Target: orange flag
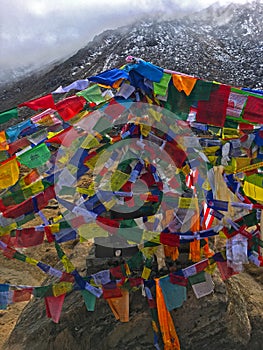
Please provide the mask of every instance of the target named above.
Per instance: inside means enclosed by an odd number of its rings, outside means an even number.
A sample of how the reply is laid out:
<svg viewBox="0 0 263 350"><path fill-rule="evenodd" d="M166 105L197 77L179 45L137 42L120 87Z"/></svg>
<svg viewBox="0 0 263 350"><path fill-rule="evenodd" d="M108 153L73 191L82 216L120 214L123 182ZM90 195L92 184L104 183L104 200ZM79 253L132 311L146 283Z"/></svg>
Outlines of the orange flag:
<svg viewBox="0 0 263 350"><path fill-rule="evenodd" d="M117 320L120 320L120 322L129 322L129 294L128 290L124 289L121 290L122 294L122 297L115 298L111 298L107 299L107 301L114 315Z"/></svg>
<svg viewBox="0 0 263 350"><path fill-rule="evenodd" d="M176 87L179 92L180 92L183 90L187 96L189 96L193 89L197 80L197 79L192 77L175 74L173 74L172 77L174 86Z"/></svg>
<svg viewBox="0 0 263 350"><path fill-rule="evenodd" d="M0 151L4 151L9 149L9 146L6 140L6 136L5 131L0 131Z"/></svg>
<svg viewBox="0 0 263 350"><path fill-rule="evenodd" d="M158 315L159 322L163 340L164 346L164 350L180 350L180 344L174 325L172 318L169 311L167 309L165 302L160 285L159 284L159 279L155 279L156 283L156 299Z"/></svg>

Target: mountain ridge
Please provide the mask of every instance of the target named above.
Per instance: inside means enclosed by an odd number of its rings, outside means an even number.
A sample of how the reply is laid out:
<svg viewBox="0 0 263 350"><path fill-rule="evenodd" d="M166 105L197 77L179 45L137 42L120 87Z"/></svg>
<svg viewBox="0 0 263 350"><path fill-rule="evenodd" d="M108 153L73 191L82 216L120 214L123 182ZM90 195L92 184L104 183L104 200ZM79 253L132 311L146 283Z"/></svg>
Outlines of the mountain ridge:
<svg viewBox="0 0 263 350"><path fill-rule="evenodd" d="M124 65L126 56L131 55L144 59L164 68L171 69L203 79L216 81L238 87L262 88L263 66L262 62L263 50L263 42L261 26L263 22L263 4L261 0L257 0L244 5L231 4L223 7L213 6L199 12L194 16L188 16L171 20L156 20L150 19L128 26L107 30L98 35L84 47L75 54L61 63L57 63L47 72L37 72L15 83L0 87L1 110L6 110L25 101L53 91L60 85L66 85L78 79L85 79L102 71Z"/></svg>

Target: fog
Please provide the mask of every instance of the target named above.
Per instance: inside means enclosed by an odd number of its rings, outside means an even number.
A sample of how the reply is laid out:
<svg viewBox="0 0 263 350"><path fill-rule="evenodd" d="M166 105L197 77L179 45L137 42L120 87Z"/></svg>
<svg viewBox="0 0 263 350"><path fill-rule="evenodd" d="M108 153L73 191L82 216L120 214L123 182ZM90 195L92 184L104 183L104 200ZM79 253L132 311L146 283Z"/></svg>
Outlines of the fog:
<svg viewBox="0 0 263 350"><path fill-rule="evenodd" d="M23 69L27 67L28 71L72 54L85 45L97 34L107 29L112 29L147 17L156 15L171 18L202 9L211 5L215 1L211 0L140 0L129 1L125 0L114 0L110 1L102 0L55 0L1 0L0 27L0 65L1 69L0 80L7 79L10 69ZM225 1L216 2L221 5L231 2L249 2L244 0Z"/></svg>

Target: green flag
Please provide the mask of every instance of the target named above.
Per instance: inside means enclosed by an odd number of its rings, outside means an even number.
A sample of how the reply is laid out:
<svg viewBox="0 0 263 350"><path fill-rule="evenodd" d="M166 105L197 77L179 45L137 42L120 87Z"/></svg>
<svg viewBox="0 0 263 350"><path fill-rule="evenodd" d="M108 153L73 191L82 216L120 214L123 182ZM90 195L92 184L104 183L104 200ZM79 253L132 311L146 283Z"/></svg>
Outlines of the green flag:
<svg viewBox="0 0 263 350"><path fill-rule="evenodd" d="M36 168L46 163L49 159L51 155L51 154L48 148L45 143L43 143L39 145L22 154L18 157L20 163L30 168Z"/></svg>
<svg viewBox="0 0 263 350"><path fill-rule="evenodd" d="M13 109L8 110L1 113L0 114L0 124L2 124L8 121L13 118L17 118L18 116L18 110L17 108L13 108Z"/></svg>
<svg viewBox="0 0 263 350"><path fill-rule="evenodd" d="M82 91L77 93L77 94L75 95L84 97L88 102L93 102L97 104L97 105L103 102L105 102L105 100L102 95L101 91L98 85L96 84L95 84Z"/></svg>
<svg viewBox="0 0 263 350"><path fill-rule="evenodd" d="M154 92L157 95L165 96L168 88L169 83L171 78L171 74L164 73L162 78L159 83L155 82L153 82Z"/></svg>

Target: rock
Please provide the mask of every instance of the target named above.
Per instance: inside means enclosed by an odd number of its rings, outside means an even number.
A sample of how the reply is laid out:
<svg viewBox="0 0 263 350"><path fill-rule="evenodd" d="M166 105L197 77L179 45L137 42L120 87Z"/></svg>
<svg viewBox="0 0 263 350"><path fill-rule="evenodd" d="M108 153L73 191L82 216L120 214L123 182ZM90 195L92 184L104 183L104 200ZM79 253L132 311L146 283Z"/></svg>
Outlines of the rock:
<svg viewBox="0 0 263 350"><path fill-rule="evenodd" d="M80 291L73 292L66 296L59 324L54 323L46 317L43 299L34 299L25 308L4 348L6 350L42 350L79 349L102 350L125 349L129 350L140 349L154 349L153 342L153 335L150 312L146 299L141 295L141 291L130 292L130 322L122 323L116 320L106 301L101 298L96 300L95 312L87 312ZM171 312L176 330L183 350L197 350L209 348L216 350L241 350L249 349L258 350L262 348L260 340L263 336L263 313L262 309L263 293L261 286L247 272L232 277L224 283L217 272L212 276L215 286L214 293L200 299L196 298L191 288L188 287L187 300L181 308L176 309ZM102 264L96 265L101 270Z"/></svg>

